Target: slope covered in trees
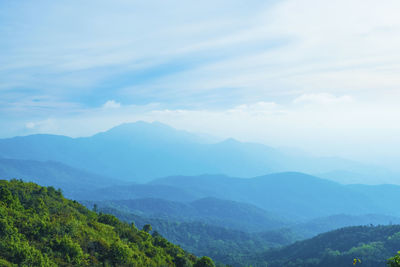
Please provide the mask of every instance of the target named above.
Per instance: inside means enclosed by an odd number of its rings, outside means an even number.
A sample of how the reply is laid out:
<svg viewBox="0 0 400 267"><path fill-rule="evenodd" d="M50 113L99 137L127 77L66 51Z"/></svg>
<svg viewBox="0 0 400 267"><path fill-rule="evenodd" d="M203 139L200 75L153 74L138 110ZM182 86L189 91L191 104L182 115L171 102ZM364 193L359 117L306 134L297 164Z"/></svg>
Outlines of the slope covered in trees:
<svg viewBox="0 0 400 267"><path fill-rule="evenodd" d="M398 223L399 219L395 217L379 215L365 215L361 216L339 215L313 220L307 223L295 225L285 228L269 231L253 233L249 233L242 230L232 230L225 227L197 221L174 221L167 217L159 218L154 217L152 218L140 216L111 206L104 203L99 203L98 208L107 213L113 214L122 220L127 221L134 221L136 225L140 228L147 224L151 224L154 230L160 233L174 243L178 244L187 250L199 256L206 255L210 256L216 261L234 266L246 266L250 263L256 266L265 266L266 262L265 252L272 248L280 247L291 244L298 240L303 240L323 232L331 231L345 226L354 225L360 225L369 226L373 224L377 225L381 223L385 224L389 224L389 222ZM323 239L322 243L315 246L308 245L309 254L315 253L315 257L319 260L320 254L325 255L318 250L320 245L325 243L329 251L330 244L335 244L335 233ZM313 266L322 266L315 263L320 261L313 259L311 260L296 260L295 266L308 266L308 264L315 264ZM283 253L272 259L272 263L277 265L286 263L286 254ZM366 238L357 240L357 241L367 243L375 241L376 236L367 233ZM342 241L347 239L352 240L352 233L350 229L349 231L344 231ZM380 263L384 262L384 255L379 255ZM367 230L371 227L357 227L353 228ZM272 250L271 254L267 253L268 257L279 250ZM297 255L301 259L304 250ZM94 203L85 203L92 207ZM357 247L358 243L352 244ZM289 260L289 264L293 264Z"/></svg>
<svg viewBox="0 0 400 267"><path fill-rule="evenodd" d="M113 214L124 221L134 221L136 225L140 228L147 224L151 224L153 229L167 238L172 242L178 244L184 249L193 253L198 256L208 255L218 262L235 266L246 266L249 254L260 253L270 248L290 244L294 242L297 238L290 229L282 229L258 233L250 233L238 230L228 229L224 227L208 224L203 222L193 221L188 222L182 221L173 221L165 219L153 218L147 218L112 208L108 206L105 207L100 204L98 209L108 213Z"/></svg>
<svg viewBox="0 0 400 267"><path fill-rule="evenodd" d="M63 197L60 190L56 190L52 187L42 187L32 183L27 183L17 180L6 181L0 179L0 265L5 266L69 266L73 265L78 266L214 266L211 260L206 257L199 259L169 242L158 234L153 236L148 233L149 227L144 230L139 230L134 226L120 221L112 215L98 214L89 210L75 201L68 200Z"/></svg>
<svg viewBox="0 0 400 267"><path fill-rule="evenodd" d="M356 259L356 265L372 267L386 266L389 258L396 254L400 247L400 225L393 225L389 226L359 226L343 228L319 235L311 239L300 241L280 249L272 249L264 253L255 255L251 258L247 259L247 263L252 263L253 266L264 266L268 263L268 267L293 266L324 266L328 267L347 266L353 266L354 259Z"/></svg>

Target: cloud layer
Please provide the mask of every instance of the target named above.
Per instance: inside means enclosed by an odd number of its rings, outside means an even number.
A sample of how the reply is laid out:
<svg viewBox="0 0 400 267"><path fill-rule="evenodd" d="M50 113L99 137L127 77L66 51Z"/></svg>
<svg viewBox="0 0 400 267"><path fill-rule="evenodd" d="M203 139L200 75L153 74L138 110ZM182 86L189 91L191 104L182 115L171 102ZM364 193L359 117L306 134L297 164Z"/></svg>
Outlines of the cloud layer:
<svg viewBox="0 0 400 267"><path fill-rule="evenodd" d="M399 127L397 121L400 114L400 18L398 14L400 2L396 0L385 0L378 2L370 0L336 1L319 0L247 1L211 1L191 2L154 0L145 2L120 0L64 1L39 0L34 2L26 1L1 1L0 6L0 119L2 137L40 132L48 132L78 136L91 134L126 121L145 120L160 120L180 128L276 145L287 145L301 147L318 153L337 154L364 159L367 151L374 151L373 161L387 154L396 159L400 146Z"/></svg>

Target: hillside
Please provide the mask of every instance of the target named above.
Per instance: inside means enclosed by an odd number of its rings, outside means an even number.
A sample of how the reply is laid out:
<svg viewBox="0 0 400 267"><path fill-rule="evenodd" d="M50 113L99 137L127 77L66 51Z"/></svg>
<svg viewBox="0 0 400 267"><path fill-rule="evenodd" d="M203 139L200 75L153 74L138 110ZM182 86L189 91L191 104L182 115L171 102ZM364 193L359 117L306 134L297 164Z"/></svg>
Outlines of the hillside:
<svg viewBox="0 0 400 267"><path fill-rule="evenodd" d="M115 179L68 166L68 165L53 161L44 161L46 162L32 160L10 159L0 158L0 177L9 180L15 178L22 179L25 181L33 182L45 186L52 186L56 188L62 188L64 195L68 197L76 199L81 196L86 195L88 190L93 190L114 185L123 184L123 182Z"/></svg>
<svg viewBox="0 0 400 267"><path fill-rule="evenodd" d="M281 218L277 214L272 214L251 204L242 203L214 198L204 198L185 203L156 198L145 198L141 199L100 201L86 201L87 205L92 207L95 202L99 207L106 208L112 208L146 217L163 219L181 222L187 222L196 221L206 223L212 225L249 232L254 232L267 231L283 227L289 225L289 222Z"/></svg>
<svg viewBox="0 0 400 267"><path fill-rule="evenodd" d="M156 218L149 218L137 215L110 207L105 207L100 205L99 209L112 214L125 221L134 221L137 226L142 227L146 224L150 223L156 231L175 243L199 256L208 255L217 261L234 266L265 266L268 261L268 266L352 266L352 259L357 258L367 261L366 266L385 266L386 259L400 244L397 232L400 232L400 225L372 227L372 223L386 223L397 218L388 216L374 215L353 216L349 215L338 215L314 220L300 225L264 232L250 233L195 221L187 222ZM324 229L332 231L328 233L322 233L314 238L293 243L304 238L303 234L316 234ZM346 227L338 231L331 230L346 224L353 225L359 223L365 226ZM377 241L382 241L387 252L375 251L375 246L383 245ZM328 258L332 261L332 265L326 264L326 257L334 257L338 258Z"/></svg>
<svg viewBox="0 0 400 267"><path fill-rule="evenodd" d="M275 172L294 171L310 173L338 173L345 172L356 175L356 180L348 176L348 181L360 181L360 177L366 177L365 181L372 182L397 181L399 176L384 169L337 158L326 158L312 157L306 154L292 154L260 144L242 142L232 139L216 143L207 143L195 134L177 130L164 124L156 122L152 123L138 122L119 125L105 132L99 133L89 137L73 138L62 136L41 134L4 139L0 139L0 157L18 159L45 161L57 161L79 169L98 174L132 182L144 182L156 178L175 175L223 174L236 177L251 177ZM338 177L339 182L343 180Z"/></svg>
<svg viewBox="0 0 400 267"><path fill-rule="evenodd" d="M147 224L151 224L154 230L166 237L170 241L193 253L198 256L206 255L212 257L215 261L235 266L246 266L249 256L257 252L261 253L270 248L290 244L299 238L289 229L282 229L258 233L250 233L238 230L230 229L197 221L175 221L166 219L145 217L124 211L109 207L105 207L100 205L99 210L108 213L113 214L123 221L131 222L134 221L136 226L141 227Z"/></svg>
<svg viewBox="0 0 400 267"><path fill-rule="evenodd" d="M363 226L349 227L340 229L319 235L311 239L300 241L280 249L273 249L267 252L253 256L253 258L247 261L255 266L264 266L267 264L272 267L289 266L324 266L328 267L347 266L353 266L353 259L360 259L361 263L357 261L356 265L374 267L386 266L387 259L396 254L400 246L400 225L393 225L391 226Z"/></svg>
<svg viewBox="0 0 400 267"><path fill-rule="evenodd" d="M134 226L120 221L111 215L100 214L90 211L80 204L64 198L60 192L51 187L42 187L35 184L14 180L8 181L0 180L0 262L2 266L11 266L15 264L21 266L156 266L213 266L207 257L199 259L169 242L159 235L149 235L149 226L143 230L139 230ZM208 261L209 265L203 265Z"/></svg>
<svg viewBox="0 0 400 267"><path fill-rule="evenodd" d="M227 219L225 223L219 224L199 217L197 221L182 217L170 216L177 209L181 209L183 214L187 214L187 209L192 212L185 203L166 202L152 199L140 199L125 201L97 202L99 210L112 214L125 221L134 221L137 226L142 227L146 224L151 224L155 230L173 242L177 244L199 256L204 255L210 256L217 261L236 266L246 266L246 263L250 262L249 255L264 252L272 247L277 247L290 244L296 241L312 237L325 232L348 226L362 225L366 226L375 225L388 225L392 223L400 223L400 218L375 214L363 215L348 215L342 214L315 219L305 223L290 225L284 228L260 232L264 227L259 227L259 232L250 233L245 231L247 227L233 229L229 229L230 223ZM151 217L145 217L155 210L160 210ZM89 207L93 207L93 202L85 202ZM264 259L260 255L258 259ZM233 208L230 212L235 212Z"/></svg>
<svg viewBox="0 0 400 267"><path fill-rule="evenodd" d="M400 217L397 217L379 214L368 214L358 215L340 214L317 218L306 222L290 226L290 229L303 239L310 238L322 233L345 227L354 226L361 226L384 225L400 224Z"/></svg>
<svg viewBox="0 0 400 267"><path fill-rule="evenodd" d="M190 202L205 198L222 199L255 206L278 216L290 221L305 222L316 218L342 214L360 215L373 214L400 216L396 203L400 201L400 186L394 185L369 186L357 185L344 185L302 173L287 172L289 173L279 173L246 179L230 177L222 175L178 176L173 176L157 179L145 184L133 184L121 186L113 186L96 189L87 188L86 192L75 199L82 200L92 200L96 201L109 200L113 201L135 199L154 198L177 202Z"/></svg>
<svg viewBox="0 0 400 267"><path fill-rule="evenodd" d="M195 194L202 197L214 197L252 204L269 211L294 220L306 220L338 214L350 214L357 215L375 213L399 216L399 211L396 203L400 202L400 186L391 185L383 186L344 185L302 173L289 172L287 173L278 173L247 179L235 178L218 175L186 176L174 176L158 179L148 183L152 185L160 185L177 187L191 194ZM389 195L384 195L387 190Z"/></svg>
<svg viewBox="0 0 400 267"><path fill-rule="evenodd" d="M105 187L97 189L92 189L88 188L85 192L77 197L77 200L94 200L98 201L107 200L124 200L131 199L154 198L160 198L168 201L183 202L187 202L196 200L200 197L198 194L194 194L183 189L174 186L166 185L135 184L129 184L127 185L120 185Z"/></svg>

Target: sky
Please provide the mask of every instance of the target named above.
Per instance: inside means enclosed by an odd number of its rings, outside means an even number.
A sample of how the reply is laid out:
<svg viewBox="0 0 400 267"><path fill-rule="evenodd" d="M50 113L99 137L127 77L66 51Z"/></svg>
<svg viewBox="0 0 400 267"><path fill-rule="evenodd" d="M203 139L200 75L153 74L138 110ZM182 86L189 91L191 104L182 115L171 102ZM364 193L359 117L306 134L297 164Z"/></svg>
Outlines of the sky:
<svg viewBox="0 0 400 267"><path fill-rule="evenodd" d="M321 0L237 1L233 0L175 1L90 0L34 1L0 1L0 137L44 133L62 134L75 137L91 135L122 123L140 120L163 122L179 129L210 134L219 137L232 137L243 141L258 142L277 147L294 147L320 155L332 155L395 167L400 165L400 72L400 1L396 0Z"/></svg>

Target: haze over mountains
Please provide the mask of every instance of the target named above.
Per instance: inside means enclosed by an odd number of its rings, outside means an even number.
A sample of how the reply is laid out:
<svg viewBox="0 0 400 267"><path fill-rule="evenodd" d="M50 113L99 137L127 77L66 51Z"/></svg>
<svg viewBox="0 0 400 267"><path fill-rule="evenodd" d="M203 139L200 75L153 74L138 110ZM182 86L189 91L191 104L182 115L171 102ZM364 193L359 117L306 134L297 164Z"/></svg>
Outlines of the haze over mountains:
<svg viewBox="0 0 400 267"><path fill-rule="evenodd" d="M0 139L0 156L6 158L45 161L57 161L70 166L76 168L121 180L132 182L144 182L156 178L174 175L187 175L220 174L237 177L253 177L277 172L294 171L314 174L344 183L361 183L365 184L388 183L399 183L398 174L380 167L371 166L338 158L320 158L298 153L294 155L264 145L252 143L245 143L230 139L216 143L207 143L199 136L183 131L176 130L164 124L158 123L135 122L118 126L90 137L74 138L63 136L41 134L4 139Z"/></svg>
<svg viewBox="0 0 400 267"><path fill-rule="evenodd" d="M400 203L400 186L393 184L373 185L379 181L395 181L397 174L384 169L338 158L319 158L298 152L294 153L286 149L276 149L260 144L239 142L233 139L212 143L195 134L177 130L160 123L137 122L118 126L90 137L75 138L44 134L10 138L0 140L0 176L7 179L16 178L62 189L65 195L81 202L91 209L94 205L104 212L114 214L121 219L142 226L151 223L157 232L199 256L211 255L218 261L240 266L253 259L248 258L249 254L259 253L258 260L270 257L274 262L281 260L274 254L263 254L268 248L285 245L345 226L400 223L400 214L397 203Z"/></svg>
<svg viewBox="0 0 400 267"><path fill-rule="evenodd" d="M203 222L212 225L248 232L254 232L267 231L284 227L292 223L276 214L270 213L254 205L209 197L207 198L200 198L190 202L179 202L171 201L159 198L149 198L122 200L96 201L91 201L86 206L93 206L93 202L104 208L114 208L129 213L150 218L154 218L174 221L199 222Z"/></svg>
<svg viewBox="0 0 400 267"><path fill-rule="evenodd" d="M370 176L386 170L365 166L359 163L335 158L315 158L297 153L295 155L259 144L245 143L230 139L217 143L208 143L195 134L177 130L160 123L136 122L115 127L108 131L89 137L79 138L51 135L33 135L0 140L0 174L5 178L23 178L43 184L62 188L67 195L81 200L126 200L152 198L168 201L189 203L204 198L227 200L254 205L266 211L281 215L291 220L305 220L338 214L373 214L400 215L395 206L396 200L400 200L400 187L395 185L368 186L356 185L344 185L300 172L317 173L317 172L334 173L358 171L357 176L368 171ZM343 177L333 177L332 180L343 180ZM385 180L380 176L376 176L376 181ZM351 177L346 182L351 183Z"/></svg>
<svg viewBox="0 0 400 267"><path fill-rule="evenodd" d="M7 179L16 178L37 183L44 186L53 186L57 188L62 188L68 197L78 198L87 191L87 188L100 188L107 186L121 184L122 182L112 178L74 168L59 162L51 161L43 161L0 158L0 177Z"/></svg>

